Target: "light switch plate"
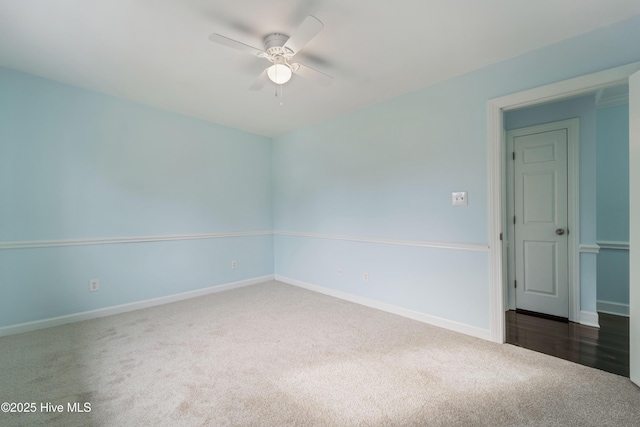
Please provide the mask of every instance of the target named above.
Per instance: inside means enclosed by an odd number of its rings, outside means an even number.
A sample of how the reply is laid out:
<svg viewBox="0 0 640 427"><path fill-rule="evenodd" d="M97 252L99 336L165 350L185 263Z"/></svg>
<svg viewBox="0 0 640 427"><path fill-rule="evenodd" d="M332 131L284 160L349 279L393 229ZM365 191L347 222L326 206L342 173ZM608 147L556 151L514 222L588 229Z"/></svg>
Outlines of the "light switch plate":
<svg viewBox="0 0 640 427"><path fill-rule="evenodd" d="M463 206L468 204L467 201L467 192L453 192L452 195L452 205L455 206Z"/></svg>

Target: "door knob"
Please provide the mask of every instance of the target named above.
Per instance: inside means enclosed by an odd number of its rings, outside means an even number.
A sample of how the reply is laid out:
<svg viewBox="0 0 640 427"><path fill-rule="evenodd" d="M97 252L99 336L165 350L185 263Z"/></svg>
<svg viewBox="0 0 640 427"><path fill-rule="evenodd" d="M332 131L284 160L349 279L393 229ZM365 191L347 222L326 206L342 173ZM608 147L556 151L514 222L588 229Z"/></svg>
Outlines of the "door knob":
<svg viewBox="0 0 640 427"><path fill-rule="evenodd" d="M558 235L562 235L566 232L565 231L563 228L559 228L555 230L555 233Z"/></svg>

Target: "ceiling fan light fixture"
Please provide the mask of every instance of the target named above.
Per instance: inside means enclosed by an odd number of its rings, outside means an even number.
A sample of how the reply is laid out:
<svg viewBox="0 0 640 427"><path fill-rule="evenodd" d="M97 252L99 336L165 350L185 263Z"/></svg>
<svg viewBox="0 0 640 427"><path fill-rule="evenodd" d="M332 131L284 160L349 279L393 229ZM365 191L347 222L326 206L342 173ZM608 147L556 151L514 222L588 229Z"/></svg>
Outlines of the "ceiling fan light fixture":
<svg viewBox="0 0 640 427"><path fill-rule="evenodd" d="M287 65L283 64L274 64L267 69L267 74L270 80L275 83L280 85L286 83L291 79L292 75L292 71Z"/></svg>
<svg viewBox="0 0 640 427"><path fill-rule="evenodd" d="M308 15L290 37L280 33L270 33L263 39L264 51L217 33L210 34L209 39L214 42L249 54L255 57L265 59L271 63L267 68L263 70L253 84L248 88L252 91L261 90L267 82L271 81L280 86L288 82L294 74L308 80L312 80L321 85L326 86L331 83L332 77L305 65L291 61L296 54L323 29L324 25L316 17Z"/></svg>

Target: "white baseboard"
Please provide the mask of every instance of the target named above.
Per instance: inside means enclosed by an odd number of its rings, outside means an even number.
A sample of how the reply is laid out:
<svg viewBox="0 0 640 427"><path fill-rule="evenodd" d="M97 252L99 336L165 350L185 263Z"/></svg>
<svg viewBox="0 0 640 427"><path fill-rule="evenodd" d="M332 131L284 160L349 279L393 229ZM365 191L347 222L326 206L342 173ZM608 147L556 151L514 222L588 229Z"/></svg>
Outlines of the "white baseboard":
<svg viewBox="0 0 640 427"><path fill-rule="evenodd" d="M109 307L62 316L12 325L3 327L0 327L0 337L10 335L37 330L70 323L93 319L142 309L166 304L219 292L257 284L274 279L274 275L267 275L250 279L229 283L177 294Z"/></svg>
<svg viewBox="0 0 640 427"><path fill-rule="evenodd" d="M629 317L629 304L625 304L607 301L602 301L598 300L597 303L597 311L599 312L616 315L622 316Z"/></svg>
<svg viewBox="0 0 640 427"><path fill-rule="evenodd" d="M598 328L600 327L599 324L598 313L596 312L580 311L579 323L583 325L590 326Z"/></svg>
<svg viewBox="0 0 640 427"><path fill-rule="evenodd" d="M275 280L309 290L380 310L415 320L439 327L468 335L490 341L492 342L491 331L465 324L441 318L412 310L362 297L356 295L309 283L283 276L275 275Z"/></svg>

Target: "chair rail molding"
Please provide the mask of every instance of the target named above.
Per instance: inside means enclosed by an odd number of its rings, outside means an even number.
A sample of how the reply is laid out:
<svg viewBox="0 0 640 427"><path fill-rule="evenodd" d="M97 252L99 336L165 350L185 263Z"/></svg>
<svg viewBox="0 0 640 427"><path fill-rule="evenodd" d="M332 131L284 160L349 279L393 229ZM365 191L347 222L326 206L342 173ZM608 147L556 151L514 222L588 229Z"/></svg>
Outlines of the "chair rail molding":
<svg viewBox="0 0 640 427"><path fill-rule="evenodd" d="M269 230L265 231L229 232L201 234L167 235L127 237L105 238L90 238L80 239L28 241L0 241L0 250L7 249L20 249L50 247L115 244L137 243L167 241L212 239L269 235L274 234Z"/></svg>
<svg viewBox="0 0 640 427"><path fill-rule="evenodd" d="M290 236L336 240L348 241L366 243L385 244L407 246L425 247L484 252L489 252L490 249L488 245L484 244L438 242L432 241L409 240L385 238L358 236L343 235L319 233L300 232L292 231L284 231L276 230L273 235Z"/></svg>
<svg viewBox="0 0 640 427"><path fill-rule="evenodd" d="M628 241L627 242L623 241L599 241L597 242L598 246L602 249L619 250L624 250L629 251L630 249L630 245Z"/></svg>

